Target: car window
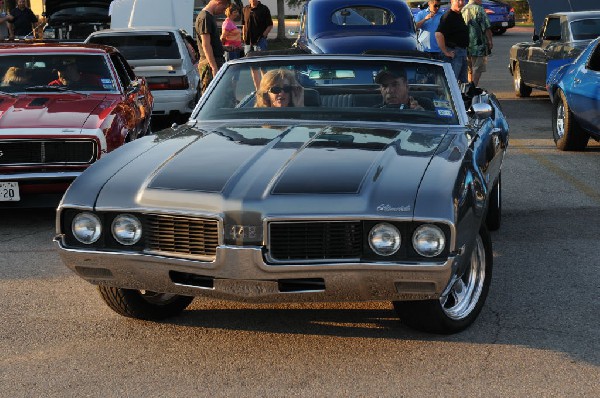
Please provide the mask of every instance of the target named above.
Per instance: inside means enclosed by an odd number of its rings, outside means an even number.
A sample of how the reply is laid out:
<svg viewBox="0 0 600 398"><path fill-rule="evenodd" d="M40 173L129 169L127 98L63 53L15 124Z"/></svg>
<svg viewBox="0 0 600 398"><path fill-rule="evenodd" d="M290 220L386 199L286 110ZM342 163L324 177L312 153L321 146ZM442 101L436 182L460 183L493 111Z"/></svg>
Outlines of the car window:
<svg viewBox="0 0 600 398"><path fill-rule="evenodd" d="M548 18L545 27L543 37L546 40L561 40L561 33L560 18Z"/></svg>
<svg viewBox="0 0 600 398"><path fill-rule="evenodd" d="M178 59L182 58L173 33L168 32L163 33L118 35L114 34L98 35L90 37L89 42L92 43L112 46L117 48L126 59L130 60L153 59Z"/></svg>
<svg viewBox="0 0 600 398"><path fill-rule="evenodd" d="M116 86L104 55L98 54L64 54L46 54L6 55L0 56L0 72L2 91L9 92L40 91L56 92L56 88L63 87L80 91L116 91Z"/></svg>
<svg viewBox="0 0 600 398"><path fill-rule="evenodd" d="M349 26L358 25L388 25L394 22L395 18L393 14L388 10L382 8L369 6L357 6L353 7L346 7L335 11L332 15L331 21L337 25L351 25Z"/></svg>
<svg viewBox="0 0 600 398"><path fill-rule="evenodd" d="M263 61L256 63L237 63L229 65L219 79L214 90L205 95L206 101L194 117L203 120L223 120L267 118L326 120L407 122L421 124L458 124L458 114L453 101L442 64L422 62L397 62L366 60L341 63L333 60L311 60L279 61ZM405 103L400 105L385 103L380 76L386 73L381 71L390 71L396 77L400 72L405 76L399 89L405 90ZM276 99L278 93L287 93L289 97L286 108L277 108L269 103L271 97ZM272 79L273 87L269 87L271 76L284 76L283 80Z"/></svg>
<svg viewBox="0 0 600 398"><path fill-rule="evenodd" d="M600 42L597 42L594 49L591 54L588 60L587 67L590 70L599 72L600 70Z"/></svg>
<svg viewBox="0 0 600 398"><path fill-rule="evenodd" d="M570 26L572 34L574 40L591 40L599 36L600 36L600 19L584 19L571 22Z"/></svg>
<svg viewBox="0 0 600 398"><path fill-rule="evenodd" d="M126 89L130 84L131 79L126 70L121 60L116 53L112 53L111 56L112 61L120 81L123 88Z"/></svg>

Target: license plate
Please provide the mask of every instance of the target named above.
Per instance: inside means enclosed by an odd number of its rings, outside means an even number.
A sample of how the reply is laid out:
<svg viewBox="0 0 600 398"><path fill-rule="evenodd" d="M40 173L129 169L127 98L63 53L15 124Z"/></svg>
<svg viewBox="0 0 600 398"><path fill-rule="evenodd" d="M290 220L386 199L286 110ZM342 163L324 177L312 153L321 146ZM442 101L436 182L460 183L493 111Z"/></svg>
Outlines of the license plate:
<svg viewBox="0 0 600 398"><path fill-rule="evenodd" d="M504 27L508 26L508 22L502 22L501 26L502 25Z"/></svg>
<svg viewBox="0 0 600 398"><path fill-rule="evenodd" d="M17 182L0 182L0 201L20 201L19 187Z"/></svg>

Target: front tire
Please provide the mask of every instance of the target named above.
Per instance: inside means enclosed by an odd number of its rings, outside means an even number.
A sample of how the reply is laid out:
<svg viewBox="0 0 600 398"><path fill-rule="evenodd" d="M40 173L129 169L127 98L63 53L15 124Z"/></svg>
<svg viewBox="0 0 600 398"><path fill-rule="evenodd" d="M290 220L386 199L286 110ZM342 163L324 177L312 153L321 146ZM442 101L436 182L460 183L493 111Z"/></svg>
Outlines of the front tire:
<svg viewBox="0 0 600 398"><path fill-rule="evenodd" d="M172 294L160 293L103 286L97 286L103 300L112 310L123 316L147 320L159 320L178 315L193 301L193 297L183 296Z"/></svg>
<svg viewBox="0 0 600 398"><path fill-rule="evenodd" d="M399 301L393 302L394 308L403 323L410 327L422 331L431 333L450 334L460 332L472 324L482 309L488 293L492 275L493 259L491 238L486 227L482 225L475 241L475 245L467 269L453 284L446 295L434 300L410 301Z"/></svg>
<svg viewBox="0 0 600 398"><path fill-rule="evenodd" d="M529 97L532 91L532 88L526 85L523 81L521 76L519 63L517 62L514 67L513 77L514 85L514 92L517 97Z"/></svg>
<svg viewBox="0 0 600 398"><path fill-rule="evenodd" d="M502 199L501 182L501 174L499 174L498 179L490 193L487 215L486 216L486 225L489 231L496 231L500 228L501 222Z"/></svg>
<svg viewBox="0 0 600 398"><path fill-rule="evenodd" d="M500 35L504 34L507 30L507 28L503 28L503 27L501 28L492 28L492 34L495 35Z"/></svg>
<svg viewBox="0 0 600 398"><path fill-rule="evenodd" d="M559 90L556 95L555 104L552 115L553 135L554 141L558 149L564 151L581 151L586 148L589 138L589 134L581 129L575 120L569 106L565 95L563 91Z"/></svg>

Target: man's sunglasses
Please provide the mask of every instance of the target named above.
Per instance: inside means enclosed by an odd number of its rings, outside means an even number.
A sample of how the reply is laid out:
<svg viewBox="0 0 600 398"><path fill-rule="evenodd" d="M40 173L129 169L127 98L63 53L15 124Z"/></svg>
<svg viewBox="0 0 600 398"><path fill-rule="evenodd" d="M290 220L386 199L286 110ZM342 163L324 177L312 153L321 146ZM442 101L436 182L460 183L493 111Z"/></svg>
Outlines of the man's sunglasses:
<svg viewBox="0 0 600 398"><path fill-rule="evenodd" d="M282 87L276 86L271 87L268 91L273 94L280 94L282 91L286 93L291 93L293 89L293 87L288 85Z"/></svg>
<svg viewBox="0 0 600 398"><path fill-rule="evenodd" d="M433 7L436 8L440 8L441 6L441 4L434 4Z"/></svg>

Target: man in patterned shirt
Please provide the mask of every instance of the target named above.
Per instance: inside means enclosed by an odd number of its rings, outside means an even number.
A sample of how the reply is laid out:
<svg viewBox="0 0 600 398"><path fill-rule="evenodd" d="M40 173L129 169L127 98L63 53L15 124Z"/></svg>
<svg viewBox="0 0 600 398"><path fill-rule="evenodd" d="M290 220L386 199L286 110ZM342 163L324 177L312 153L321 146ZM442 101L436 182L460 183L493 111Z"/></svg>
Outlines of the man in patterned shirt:
<svg viewBox="0 0 600 398"><path fill-rule="evenodd" d="M469 43L467 49L468 80L478 86L479 81L482 73L486 71L487 57L491 52L493 46L492 39L491 25L488 17L482 5L482 0L470 0L468 4L462 9L461 13L469 31Z"/></svg>

